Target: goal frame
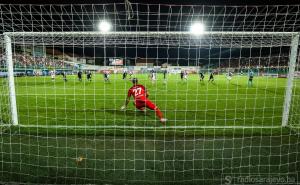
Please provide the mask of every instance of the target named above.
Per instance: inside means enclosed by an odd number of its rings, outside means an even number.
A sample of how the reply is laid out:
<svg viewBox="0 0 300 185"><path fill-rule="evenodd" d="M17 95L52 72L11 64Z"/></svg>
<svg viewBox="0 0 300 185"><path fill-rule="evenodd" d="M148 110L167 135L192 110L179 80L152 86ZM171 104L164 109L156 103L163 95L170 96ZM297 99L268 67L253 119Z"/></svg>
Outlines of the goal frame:
<svg viewBox="0 0 300 185"><path fill-rule="evenodd" d="M297 58L298 47L299 43L299 32L212 32L205 32L199 35L194 35L189 32L163 32L158 31L154 32L3 32L4 38L6 59L8 76L9 94L9 98L10 104L12 125L18 125L22 127L27 127L26 125L19 124L17 106L15 85L12 55L12 43L11 38L15 36L24 36L22 37L31 36L67 36L93 36L93 37L109 35L120 35L151 36L155 35L162 36L166 35L171 36L187 36L192 35L196 37L204 37L205 35L240 36L291 36L289 64L289 70L287 75L287 79L282 115L282 121L281 126L271 126L272 128L285 127L289 126L288 124L292 95L294 76ZM207 126L207 128L234 128L231 126L213 126L211 127ZM28 127L35 127L39 127L39 125L28 125ZM263 126L259 127L255 126L250 128L267 128ZM199 126L199 128L206 128L206 126ZM125 126L117 126L118 128L121 127L125 129ZM189 128L189 126L185 126L184 128ZM110 127L115 128L115 125ZM66 127L65 125L60 127ZM266 127L270 129L270 126Z"/></svg>

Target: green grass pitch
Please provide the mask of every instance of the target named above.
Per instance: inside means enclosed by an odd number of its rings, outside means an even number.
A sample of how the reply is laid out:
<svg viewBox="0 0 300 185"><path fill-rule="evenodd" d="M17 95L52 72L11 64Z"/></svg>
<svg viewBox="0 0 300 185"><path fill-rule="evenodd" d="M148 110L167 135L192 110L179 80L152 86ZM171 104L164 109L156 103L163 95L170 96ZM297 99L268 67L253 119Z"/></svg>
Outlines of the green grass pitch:
<svg viewBox="0 0 300 185"><path fill-rule="evenodd" d="M179 75L169 75L167 84L163 84L162 75L160 75L156 83L152 84L147 78L147 75L137 75L140 83L145 85L149 92L149 99L155 103L162 111L168 120L167 126L279 126L282 118L282 112L286 81L285 79L258 77L254 79L254 86L250 88L247 87L247 77L234 77L229 84L225 77L221 75L215 77L215 84L208 84L207 79L203 83L199 81L198 76L195 75L189 76L187 83L180 81ZM136 110L132 102L125 113L119 109L124 103L126 97L127 91L132 85L129 80L122 80L120 75L111 75L111 83L104 83L102 75L98 75L92 79L91 83L86 81L78 82L75 76L68 76L68 82L63 82L61 76L57 76L55 82L52 82L49 77L37 77L16 78L16 88L18 109L20 124L25 125L46 125L50 127L53 125L72 126L108 126L112 125L125 126L162 126L156 118L154 112L150 111L144 114Z"/></svg>
<svg viewBox="0 0 300 185"><path fill-rule="evenodd" d="M85 78L80 83L75 76L68 76L68 81L64 83L61 76L57 76L54 82L48 77L25 77L15 78L19 122L21 126L1 127L0 138L0 182L17 182L43 184L81 184L85 183L98 184L220 184L226 184L225 176L235 177L255 174L288 177L298 183L300 139L299 132L286 128L280 128L286 83L286 79L278 78L254 77L253 87L247 87L247 76L235 76L229 83L223 75L215 75L215 83L210 85L207 81L207 75L204 82L200 82L197 75L190 75L186 83L181 81L178 75L169 75L165 85L159 73L157 82L153 85L145 73L137 75L141 84L145 85L149 92L149 99L155 103L161 109L168 121L165 127L158 121L153 110L142 113L136 110L131 101L126 112L119 109L124 103L127 91L132 85L129 80L122 80L120 75L111 75L111 83L104 83L102 75L93 76L92 82L87 82ZM294 96L291 110L295 112L292 122L297 124L299 105L299 80L295 80L296 87L293 92ZM7 89L2 88L1 105L2 122L9 123L7 96ZM218 127L229 126L238 126L235 128L209 128L212 126ZM75 162L79 156L83 157L82 162ZM138 128L122 128L122 126L133 126ZM2 79L1 84L4 84L6 79ZM239 127L251 127L255 128L240 128Z"/></svg>

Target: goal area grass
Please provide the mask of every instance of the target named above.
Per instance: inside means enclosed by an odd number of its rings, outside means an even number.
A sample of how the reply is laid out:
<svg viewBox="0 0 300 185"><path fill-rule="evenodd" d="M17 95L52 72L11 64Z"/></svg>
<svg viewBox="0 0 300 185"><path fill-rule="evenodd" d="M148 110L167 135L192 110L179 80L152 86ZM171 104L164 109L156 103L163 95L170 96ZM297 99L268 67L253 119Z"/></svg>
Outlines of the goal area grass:
<svg viewBox="0 0 300 185"><path fill-rule="evenodd" d="M71 135L67 137L49 136L26 135L17 133L2 133L1 137L0 158L1 156L0 174L1 182L18 182L42 184L141 184L223 184L227 183L226 177L235 178L259 175L259 177L278 177L291 179L292 184L296 184L299 173L299 135L291 132L287 135L251 136L238 137L230 136L201 136L195 135L191 137L173 136L158 136L154 137L142 136L112 136L108 135L94 136Z"/></svg>

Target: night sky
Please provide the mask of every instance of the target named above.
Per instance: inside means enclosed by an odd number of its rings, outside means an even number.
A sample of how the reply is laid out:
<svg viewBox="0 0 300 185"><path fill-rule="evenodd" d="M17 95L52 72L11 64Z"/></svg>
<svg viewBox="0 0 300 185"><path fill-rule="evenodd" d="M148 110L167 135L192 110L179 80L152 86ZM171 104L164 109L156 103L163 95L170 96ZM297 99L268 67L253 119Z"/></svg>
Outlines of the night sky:
<svg viewBox="0 0 300 185"><path fill-rule="evenodd" d="M275 31L279 32L288 31L300 31L300 16L298 16L300 9L298 5L293 6L294 1L284 2L276 1L198 1L194 0L186 1L181 1L175 0L171 1L174 6L168 6L170 1L130 1L133 9L133 17L129 20L127 17L124 1L85 1L85 4L98 3L94 5L85 5L77 4L83 1L73 1L73 6L65 5L71 1L35 1L35 2L23 0L24 1L13 1L13 5L1 5L1 15L0 19L2 27L0 27L1 32L14 31L36 31L40 32L51 31L97 31L97 23L104 18L111 21L113 25L114 31L188 31L191 22L198 20L205 22L207 31ZM290 49L286 47L240 49L242 48L202 48L192 47L187 49L178 47L172 48L157 46L113 45L104 47L95 45L91 46L84 45L82 46L54 46L55 48L68 53L75 53L82 56L100 58L104 58L104 50L106 57L124 57L131 60L137 58L146 58L160 59L161 62L178 63L193 65L197 58L201 58L204 63L206 57L212 60L222 58L233 58L266 55L281 53L287 53ZM271 4L281 4L282 6L276 7ZM39 6L42 3L51 3L52 4ZM26 3L32 3L36 5L26 5ZM99 5L102 3L110 3L105 5ZM157 5L157 3L165 4L167 5ZM199 6L186 6L194 4ZM248 5L246 6L233 6L235 5ZM272 6L263 5L268 4Z"/></svg>

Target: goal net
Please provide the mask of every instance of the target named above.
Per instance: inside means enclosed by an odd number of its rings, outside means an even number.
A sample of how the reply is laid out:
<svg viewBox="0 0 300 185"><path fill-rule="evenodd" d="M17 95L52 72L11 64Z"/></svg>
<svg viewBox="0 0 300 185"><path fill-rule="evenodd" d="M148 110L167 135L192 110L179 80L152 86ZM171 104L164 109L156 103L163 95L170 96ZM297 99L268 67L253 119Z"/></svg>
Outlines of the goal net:
<svg viewBox="0 0 300 185"><path fill-rule="evenodd" d="M294 15L299 6L241 7L130 4L127 0L125 4L83 5L0 5L2 23L0 77L1 88L0 103L1 144L0 155L1 182L60 183L153 183L246 184L286 183L294 184L298 182L300 113L299 106L299 82L300 72L298 56L299 34L296 29L298 23ZM205 24L205 31L197 34L189 30L195 22Z"/></svg>

